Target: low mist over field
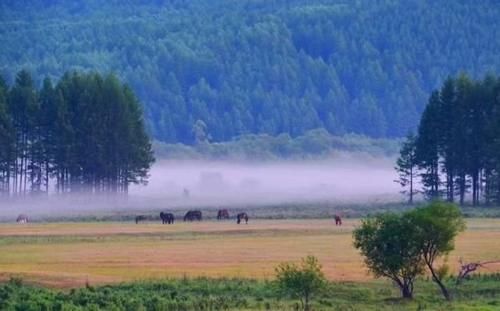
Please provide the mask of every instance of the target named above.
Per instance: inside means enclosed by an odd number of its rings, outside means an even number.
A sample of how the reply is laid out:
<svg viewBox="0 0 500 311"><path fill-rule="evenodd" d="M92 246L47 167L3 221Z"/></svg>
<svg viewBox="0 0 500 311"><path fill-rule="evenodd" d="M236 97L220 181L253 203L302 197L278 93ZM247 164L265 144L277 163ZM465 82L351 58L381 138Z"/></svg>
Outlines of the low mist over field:
<svg viewBox="0 0 500 311"><path fill-rule="evenodd" d="M166 202L183 205L210 205L241 204L245 205L264 204L273 204L287 202L306 202L327 200L340 201L362 201L380 198L394 198L398 192L398 185L392 181L396 178L390 159L344 159L317 161L298 161L255 163L187 161L161 161L153 167L148 187L133 187L131 195L149 198L165 198Z"/></svg>
<svg viewBox="0 0 500 311"><path fill-rule="evenodd" d="M40 215L50 217L78 215L98 215L110 211L127 213L165 209L184 209L189 207L216 208L221 206L238 207L306 203L357 203L386 202L400 200L399 187L393 181L396 177L393 167L393 159L376 159L369 157L346 157L317 161L277 161L263 162L187 161L159 160L153 165L148 185L137 185L130 187L129 196L92 195L86 194L62 196L51 195L19 200L1 201L0 215L2 219L11 218L20 213L27 213L34 216Z"/></svg>

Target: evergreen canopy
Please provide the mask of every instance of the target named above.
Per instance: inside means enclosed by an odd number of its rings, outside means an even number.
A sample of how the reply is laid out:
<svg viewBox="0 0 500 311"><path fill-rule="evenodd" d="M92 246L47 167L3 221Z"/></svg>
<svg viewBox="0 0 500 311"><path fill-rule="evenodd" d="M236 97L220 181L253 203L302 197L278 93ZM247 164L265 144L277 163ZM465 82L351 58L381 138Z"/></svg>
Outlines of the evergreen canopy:
<svg viewBox="0 0 500 311"><path fill-rule="evenodd" d="M400 182L403 187L411 187L410 174L418 174L423 187L423 191L427 198L434 199L443 198L450 202L457 202L464 205L469 199L473 205L483 204L500 203L500 124L500 79L493 75L487 75L482 79L475 80L464 74L446 79L441 88L432 92L419 124L416 138L409 137L401 150L400 160L397 164L397 169L400 174ZM410 155L415 159L408 161Z"/></svg>
<svg viewBox="0 0 500 311"><path fill-rule="evenodd" d="M0 174L0 194L23 195L27 193L88 191L95 192L127 192L129 183L143 183L147 181L148 171L154 159L149 138L145 131L142 112L139 102L129 87L123 84L113 75L102 76L96 73L67 72L54 87L50 79L45 79L40 90L35 87L30 74L24 70L19 72L14 85L9 88L4 82L0 83Z"/></svg>
<svg viewBox="0 0 500 311"><path fill-rule="evenodd" d="M5 0L0 2L0 73L12 84L15 72L28 67L37 82L47 75L55 79L70 69L114 72L131 86L144 105L148 125L154 138L166 142L195 143L196 135L193 126L201 121L206 125L206 136L215 141L224 141L243 134L288 134L295 137L315 128L325 128L332 134L356 133L376 137L402 137L417 125L429 92L440 85L447 76L463 70L475 77L500 70L499 49L500 7L490 0L462 1L411 0L405 1L381 0L377 1L327 0L193 0L189 1L163 0L102 1L96 0L58 1L48 0L27 1Z"/></svg>

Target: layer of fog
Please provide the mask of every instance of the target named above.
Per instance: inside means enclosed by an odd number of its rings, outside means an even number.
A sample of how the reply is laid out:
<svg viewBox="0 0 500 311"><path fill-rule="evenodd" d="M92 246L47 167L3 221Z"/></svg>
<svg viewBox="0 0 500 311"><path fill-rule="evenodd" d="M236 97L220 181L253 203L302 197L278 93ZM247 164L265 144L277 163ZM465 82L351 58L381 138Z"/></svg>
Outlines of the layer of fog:
<svg viewBox="0 0 500 311"><path fill-rule="evenodd" d="M176 161L160 160L155 163L150 173L149 183L145 186L131 186L128 198L102 195L98 197L87 195L77 195L58 197L9 200L0 200L0 217L4 219L22 213L37 215L97 214L106 211L147 211L174 208L202 207L207 208L268 205L294 203L332 202L337 203L362 203L395 201L400 200L399 187L394 181L397 177L393 167L395 159L377 159L362 157L344 157L330 160L316 161L282 161L258 163L210 161Z"/></svg>
<svg viewBox="0 0 500 311"><path fill-rule="evenodd" d="M165 161L157 163L151 173L150 181L148 187L132 187L130 194L134 196L142 196L146 198L164 198L166 204L187 205L212 205L245 204L255 205L262 204L275 204L283 202L294 202L326 200L344 201L364 201L377 198L396 196L399 190L397 184L393 182L396 178L392 161L388 160L362 159L356 161L344 159L338 159L329 161L307 162L241 163L209 162L193 162Z"/></svg>

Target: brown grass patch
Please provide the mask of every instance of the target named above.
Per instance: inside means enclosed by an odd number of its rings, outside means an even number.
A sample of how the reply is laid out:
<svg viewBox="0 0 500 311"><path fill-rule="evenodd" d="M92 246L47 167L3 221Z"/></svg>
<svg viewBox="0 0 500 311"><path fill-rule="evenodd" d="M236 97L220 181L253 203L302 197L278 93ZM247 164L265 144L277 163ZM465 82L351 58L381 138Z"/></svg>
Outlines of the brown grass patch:
<svg viewBox="0 0 500 311"><path fill-rule="evenodd" d="M283 261L296 261L309 254L317 256L322 263L326 274L331 280L362 281L372 279L363 266L362 260L352 245L351 231L358 222L354 220L347 220L341 228L335 227L331 220L256 220L247 225L237 225L232 222L179 223L172 226L147 223L138 225L127 223L64 223L13 225L0 225L0 278L7 278L13 275L20 276L30 281L57 287L83 286L87 281L91 284L98 284L145 279L191 276L273 278L274 266ZM450 256L449 263L455 270L460 256L467 260L487 260L500 258L500 220L488 219L468 220L468 230L458 238L456 251Z"/></svg>

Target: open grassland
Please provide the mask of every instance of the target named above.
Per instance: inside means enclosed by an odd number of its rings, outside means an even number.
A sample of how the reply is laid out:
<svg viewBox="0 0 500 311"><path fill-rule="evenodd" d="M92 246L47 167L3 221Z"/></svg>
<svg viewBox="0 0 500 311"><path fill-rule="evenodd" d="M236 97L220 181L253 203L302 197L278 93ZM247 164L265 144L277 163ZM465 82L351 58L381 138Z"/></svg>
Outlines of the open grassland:
<svg viewBox="0 0 500 311"><path fill-rule="evenodd" d="M193 277L197 276L273 279L275 265L283 261L295 261L310 254L318 257L328 278L333 281L370 281L371 277L363 266L362 260L352 245L352 229L358 224L358 220L345 220L343 227L335 227L331 220L255 220L246 225L236 225L233 221L190 223L178 223L169 226L156 223L76 223L0 224L0 278L6 279L14 275L29 281L55 287L78 287L87 284L100 284L161 278ZM467 231L459 236L455 250L448 260L454 272L460 257L467 261L500 259L500 219L469 219ZM500 272L499 264L483 272Z"/></svg>

